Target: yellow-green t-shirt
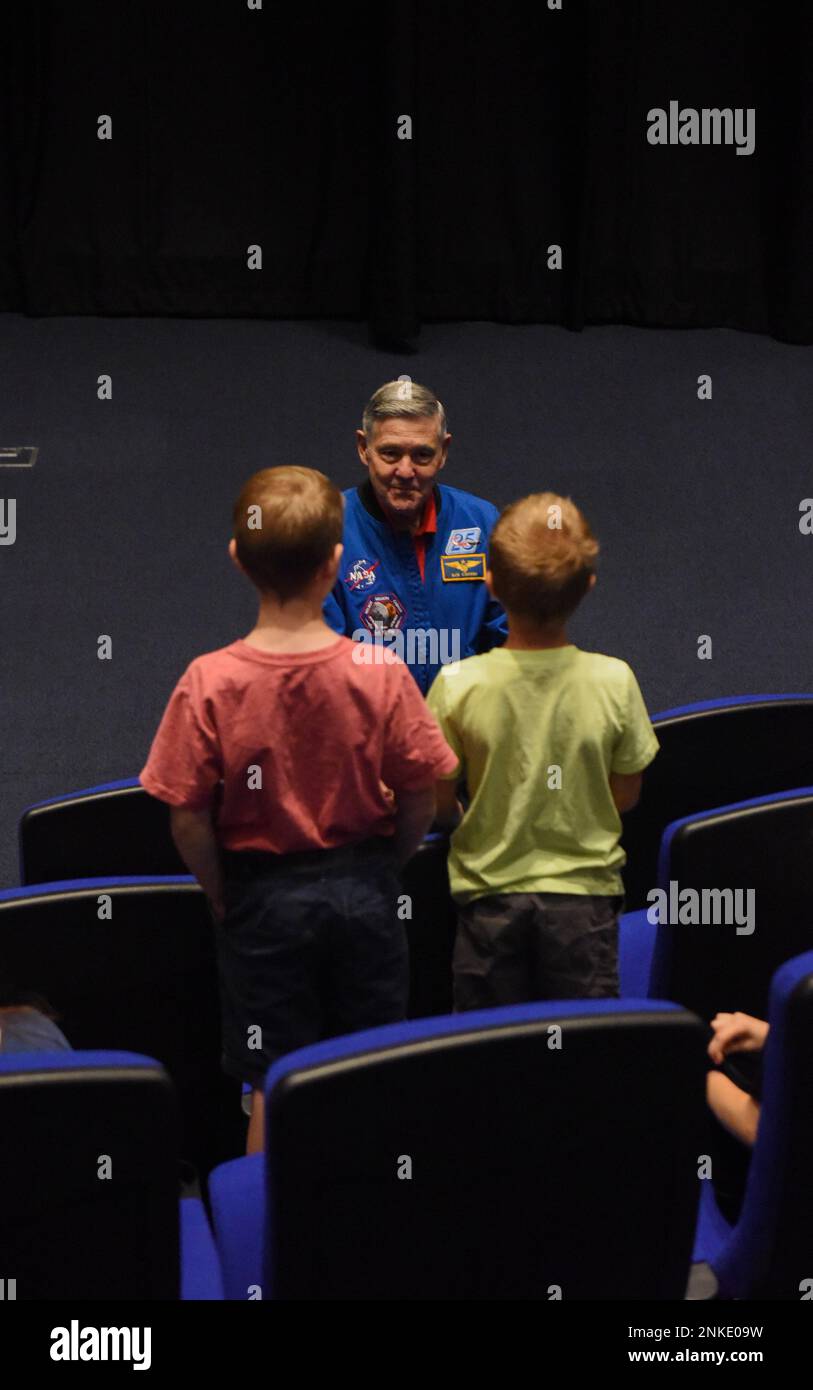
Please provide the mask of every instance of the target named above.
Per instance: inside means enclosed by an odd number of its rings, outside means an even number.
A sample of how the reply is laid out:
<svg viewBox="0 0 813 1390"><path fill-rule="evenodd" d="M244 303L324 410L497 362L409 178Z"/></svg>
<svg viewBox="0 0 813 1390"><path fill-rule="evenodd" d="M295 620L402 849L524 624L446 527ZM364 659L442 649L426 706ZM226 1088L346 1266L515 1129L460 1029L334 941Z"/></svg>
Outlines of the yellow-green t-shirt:
<svg viewBox="0 0 813 1390"><path fill-rule="evenodd" d="M626 859L619 841L623 825L610 793L609 773L635 774L651 763L659 746L633 671L623 660L569 646L529 651L498 648L441 669L429 692L428 704L461 764L455 776L465 775L471 804L451 839L449 871L452 896L461 903L490 893L561 892L612 896L624 892L620 871Z"/></svg>

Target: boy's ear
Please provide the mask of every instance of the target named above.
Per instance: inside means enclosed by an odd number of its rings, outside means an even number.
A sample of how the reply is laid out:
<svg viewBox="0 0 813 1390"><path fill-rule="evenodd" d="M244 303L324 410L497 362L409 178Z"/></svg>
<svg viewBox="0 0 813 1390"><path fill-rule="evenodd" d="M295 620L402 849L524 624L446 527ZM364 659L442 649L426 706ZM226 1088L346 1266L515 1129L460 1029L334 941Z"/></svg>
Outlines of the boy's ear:
<svg viewBox="0 0 813 1390"><path fill-rule="evenodd" d="M490 569L487 569L484 577L486 586L491 597L495 598L493 586L492 573Z"/></svg>
<svg viewBox="0 0 813 1390"><path fill-rule="evenodd" d="M589 590L592 590L596 583L597 579L597 576L594 572L590 577Z"/></svg>
<svg viewBox="0 0 813 1390"><path fill-rule="evenodd" d="M235 567L242 573L243 571L237 553L236 541L233 537L229 542L228 547L228 553L231 560Z"/></svg>
<svg viewBox="0 0 813 1390"><path fill-rule="evenodd" d="M341 558L344 550L343 544L339 543L334 547L333 554L324 563L322 567L322 573L331 580L331 588L333 583L338 575Z"/></svg>

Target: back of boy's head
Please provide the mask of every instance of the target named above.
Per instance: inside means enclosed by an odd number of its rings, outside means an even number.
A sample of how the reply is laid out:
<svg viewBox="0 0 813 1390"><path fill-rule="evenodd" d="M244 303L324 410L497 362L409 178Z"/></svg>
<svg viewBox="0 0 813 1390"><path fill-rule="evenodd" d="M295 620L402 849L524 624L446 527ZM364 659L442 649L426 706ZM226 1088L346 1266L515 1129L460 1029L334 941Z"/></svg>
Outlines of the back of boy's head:
<svg viewBox="0 0 813 1390"><path fill-rule="evenodd" d="M235 504L233 516L237 556L244 570L259 590L272 594L283 602L302 592L325 562L332 558L335 546L341 542L343 529L343 496L326 476L315 470L297 466L282 466L261 470L247 480Z"/></svg>
<svg viewBox="0 0 813 1390"><path fill-rule="evenodd" d="M563 623L574 611L589 588L599 547L585 518L571 500L546 491L530 495L511 504L502 512L490 538L490 564L495 595L507 610L522 618L540 624Z"/></svg>

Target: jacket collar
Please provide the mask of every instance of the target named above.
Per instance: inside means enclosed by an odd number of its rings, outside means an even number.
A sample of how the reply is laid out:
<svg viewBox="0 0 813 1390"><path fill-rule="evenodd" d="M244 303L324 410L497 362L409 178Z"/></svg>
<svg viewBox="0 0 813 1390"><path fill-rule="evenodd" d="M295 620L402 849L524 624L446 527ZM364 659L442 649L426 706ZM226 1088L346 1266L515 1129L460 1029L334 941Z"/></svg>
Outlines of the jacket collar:
<svg viewBox="0 0 813 1390"><path fill-rule="evenodd" d="M380 524L390 526L382 510L373 489L368 476L357 488L358 496L365 510ZM433 488L433 495L438 519L441 507L441 496L439 487L436 483Z"/></svg>

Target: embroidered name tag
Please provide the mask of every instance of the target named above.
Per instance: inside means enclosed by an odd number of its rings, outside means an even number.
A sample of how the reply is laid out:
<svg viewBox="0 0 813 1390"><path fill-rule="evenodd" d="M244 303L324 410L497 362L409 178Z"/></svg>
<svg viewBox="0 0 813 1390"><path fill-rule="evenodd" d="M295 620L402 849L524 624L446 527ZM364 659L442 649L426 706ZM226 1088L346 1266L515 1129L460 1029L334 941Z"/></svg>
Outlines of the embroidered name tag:
<svg viewBox="0 0 813 1390"><path fill-rule="evenodd" d="M484 552L471 555L457 556L441 555L441 563L442 577L445 582L481 580L485 579L486 565L486 556Z"/></svg>

